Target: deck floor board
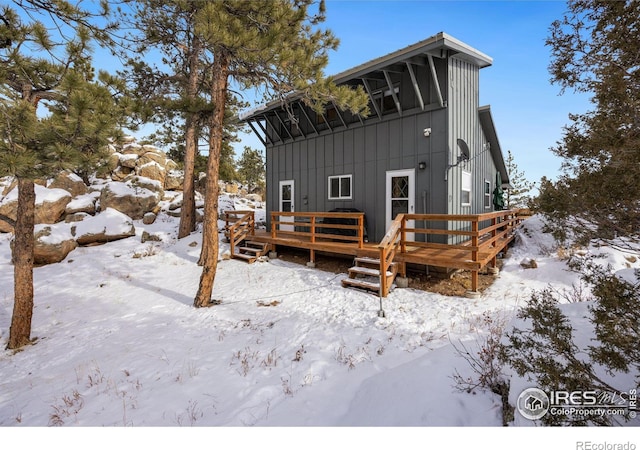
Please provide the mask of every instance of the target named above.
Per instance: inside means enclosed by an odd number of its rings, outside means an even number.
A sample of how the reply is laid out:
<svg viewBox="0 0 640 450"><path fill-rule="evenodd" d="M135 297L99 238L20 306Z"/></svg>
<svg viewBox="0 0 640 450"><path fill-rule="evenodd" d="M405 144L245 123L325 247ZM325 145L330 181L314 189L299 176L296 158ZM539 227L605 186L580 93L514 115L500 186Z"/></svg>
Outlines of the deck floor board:
<svg viewBox="0 0 640 450"><path fill-rule="evenodd" d="M408 244L406 253L397 252L394 261L402 263L409 263L456 269L479 270L490 263L492 259L506 247L514 237L498 240L495 247L491 247L490 251L480 251L476 262L472 260L471 252L454 248L450 249L434 248L412 247ZM310 238L304 236L288 237L272 237L270 233L260 230L256 230L255 235L251 236L251 240L277 246L291 247L358 257L379 258L378 243L364 243L361 249L358 244L353 242L321 241L311 242Z"/></svg>

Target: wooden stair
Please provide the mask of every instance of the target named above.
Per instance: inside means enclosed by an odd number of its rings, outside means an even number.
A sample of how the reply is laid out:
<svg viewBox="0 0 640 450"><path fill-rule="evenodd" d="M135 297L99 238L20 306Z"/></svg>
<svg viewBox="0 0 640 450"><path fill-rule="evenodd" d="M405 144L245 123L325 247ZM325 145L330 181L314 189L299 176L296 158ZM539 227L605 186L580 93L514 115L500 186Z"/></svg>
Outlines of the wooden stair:
<svg viewBox="0 0 640 450"><path fill-rule="evenodd" d="M255 262L258 258L267 254L269 244L265 243L256 242L250 241L244 241L242 245L235 248L236 251L232 255L233 258L241 259L245 260L249 263Z"/></svg>
<svg viewBox="0 0 640 450"><path fill-rule="evenodd" d="M349 278L343 279L342 282L343 287L351 287L380 292L380 260L367 257L358 257L354 259L355 266L348 269ZM387 285L391 286L398 272L398 263L392 263L389 270L384 274L387 278Z"/></svg>

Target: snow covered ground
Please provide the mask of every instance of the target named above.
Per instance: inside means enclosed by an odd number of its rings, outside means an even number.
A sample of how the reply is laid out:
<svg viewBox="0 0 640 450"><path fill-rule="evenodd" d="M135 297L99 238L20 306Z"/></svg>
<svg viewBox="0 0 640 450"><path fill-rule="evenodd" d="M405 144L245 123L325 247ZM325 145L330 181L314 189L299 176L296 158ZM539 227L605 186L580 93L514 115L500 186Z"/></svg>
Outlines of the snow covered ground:
<svg viewBox="0 0 640 450"><path fill-rule="evenodd" d="M290 434L308 442L310 436L327 437L320 427L422 427L402 434L401 440L415 435L414 445L429 448L427 427L489 427L497 434L501 425L500 398L488 392L469 394L456 391L452 377L454 370L469 375L467 362L457 354L452 344L464 342L471 348L486 331L484 315L509 323L533 291L552 286L561 292L579 281L554 251L551 237L540 232L540 220L529 218L494 285L478 299L450 297L409 289L395 289L383 302L386 318L378 318L379 298L364 292L342 288L339 276L276 259L252 264L223 258L218 267L213 297L222 304L202 310L191 307L201 271L196 262L200 253L201 233L177 241L177 219L162 214L152 226L136 220L136 237L98 246L76 248L63 262L35 269L35 304L32 335L37 343L19 352L0 350L0 439L23 427L55 425L77 427L233 427L314 427L309 435ZM8 234L0 234L0 346L6 346L13 304L13 283ZM611 249L604 248L605 260L624 273L640 266ZM359 428L359 442L385 443L378 429ZM474 435L444 428L444 437L454 443ZM523 388L531 386L525 380L512 380L512 402ZM576 435L568 433L557 437L568 444L554 448L575 448ZM577 321L584 313L584 304L565 305ZM161 237L162 242L139 242L143 230ZM519 263L528 258L536 259L538 269L523 269ZM517 416L515 424L532 430L534 423ZM535 440L525 439L517 448L527 448ZM626 436L624 429L615 431L616 440ZM515 435L501 433L508 443ZM152 431L150 440L165 435ZM229 247L221 242L221 256ZM331 428L340 436L345 428ZM279 449L282 437L273 437ZM170 438L161 438L159 445L167 444ZM493 448L502 448L495 438Z"/></svg>

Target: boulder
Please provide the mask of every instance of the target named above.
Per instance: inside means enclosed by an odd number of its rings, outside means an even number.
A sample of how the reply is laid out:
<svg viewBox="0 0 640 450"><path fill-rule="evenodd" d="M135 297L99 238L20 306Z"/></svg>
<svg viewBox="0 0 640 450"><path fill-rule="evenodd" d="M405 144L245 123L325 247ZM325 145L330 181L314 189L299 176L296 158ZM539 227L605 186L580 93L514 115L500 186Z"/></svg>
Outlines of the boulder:
<svg viewBox="0 0 640 450"><path fill-rule="evenodd" d="M164 194L162 185L159 181L141 176L135 175L131 175L124 181L137 188L142 188L158 193L162 198Z"/></svg>
<svg viewBox="0 0 640 450"><path fill-rule="evenodd" d="M108 157L105 161L97 170L95 174L97 178L101 178L103 179L107 178L111 178L111 173L119 166L119 161L120 153L114 152Z"/></svg>
<svg viewBox="0 0 640 450"><path fill-rule="evenodd" d="M17 215L17 188L10 190L4 197L0 198L0 215L7 217L15 222ZM13 227L8 223L3 220L0 220L0 232L13 232Z"/></svg>
<svg viewBox="0 0 640 450"><path fill-rule="evenodd" d="M74 197L85 194L87 191L87 187L83 180L78 176L71 172L62 172L47 186L51 189L57 188L66 190Z"/></svg>
<svg viewBox="0 0 640 450"><path fill-rule="evenodd" d="M224 191L231 194L236 194L239 192L239 188L237 184L233 183L226 183Z"/></svg>
<svg viewBox="0 0 640 450"><path fill-rule="evenodd" d="M70 227L66 224L43 224L36 225L34 235L35 242L34 249L34 264L41 265L57 263L65 259L68 254L78 246L74 238L71 234Z"/></svg>
<svg viewBox="0 0 640 450"><path fill-rule="evenodd" d="M125 238L130 237L135 235L135 228L132 219L126 215L112 208L107 208L99 214L72 225L71 232L79 245L89 245L108 242Z"/></svg>
<svg viewBox="0 0 640 450"><path fill-rule="evenodd" d="M66 205L65 212L66 215L69 215L77 213L86 213L92 215L94 215L96 211L96 207L95 203L100 194L99 192L92 192L87 194L81 195L74 198Z"/></svg>
<svg viewBox="0 0 640 450"><path fill-rule="evenodd" d="M142 220L144 225L149 225L154 223L158 215L152 212L149 212L144 215Z"/></svg>
<svg viewBox="0 0 640 450"><path fill-rule="evenodd" d="M141 239L141 243L145 243L149 241L156 242L162 242L162 238L160 235L156 234L152 234L148 232L145 229L142 234Z"/></svg>
<svg viewBox="0 0 640 450"><path fill-rule="evenodd" d="M51 224L60 221L64 214L67 205L72 199L71 193L63 189L51 189L37 185L35 186L36 198L35 221L36 224Z"/></svg>
<svg viewBox="0 0 640 450"><path fill-rule="evenodd" d="M83 212L79 212L77 213L70 214L65 217L65 223L69 223L78 222L82 221L88 217L92 216L88 214Z"/></svg>
<svg viewBox="0 0 640 450"><path fill-rule="evenodd" d="M0 196L4 196L8 194L13 188L17 186L18 183L17 178L13 177L5 177L1 179L0 180Z"/></svg>
<svg viewBox="0 0 640 450"><path fill-rule="evenodd" d="M253 202L258 202L256 203L262 202L262 197L261 195L256 193L251 193L253 194L249 194L245 197L249 200Z"/></svg>
<svg viewBox="0 0 640 450"><path fill-rule="evenodd" d="M138 159L138 155L134 153L130 154L123 154L119 156L119 160L118 162L120 166L125 167L132 169L135 169Z"/></svg>
<svg viewBox="0 0 640 450"><path fill-rule="evenodd" d="M135 220L142 219L146 213L152 211L159 203L161 196L157 193L145 188L138 186L134 186L130 179L127 183L119 182L115 182L107 183L103 189L100 196L100 206L102 210L111 208L120 212Z"/></svg>
<svg viewBox="0 0 640 450"><path fill-rule="evenodd" d="M160 182L163 187L166 175L166 171L161 165L154 161L152 161L147 163L136 168L136 174L140 176L152 179Z"/></svg>
<svg viewBox="0 0 640 450"><path fill-rule="evenodd" d="M71 194L65 190L61 189L50 189L37 184L35 186L36 199L35 212L35 224L45 223L50 224L58 222L64 214L66 205L71 201ZM0 200L0 214L5 216L15 221L17 216L18 192L17 187L12 190ZM0 232L12 232L14 228L4 221L0 220Z"/></svg>
<svg viewBox="0 0 640 450"><path fill-rule="evenodd" d="M183 186L184 179L184 175L183 171L175 170L169 170L166 174L164 185L164 190L182 190Z"/></svg>
<svg viewBox="0 0 640 450"><path fill-rule="evenodd" d="M141 145L134 142L124 145L121 153L126 154L134 154L139 156L148 151Z"/></svg>
<svg viewBox="0 0 640 450"><path fill-rule="evenodd" d="M165 169L168 171L177 170L178 168L178 164L174 161L171 159L167 159L165 165Z"/></svg>
<svg viewBox="0 0 640 450"><path fill-rule="evenodd" d="M118 166L116 169L111 172L111 179L114 181L122 181L124 180L130 175L134 172L134 169L121 166Z"/></svg>
<svg viewBox="0 0 640 450"><path fill-rule="evenodd" d="M141 155L137 161L137 166L139 167L147 164L151 162L157 162L160 166L164 168L166 164L166 156L157 152L147 152Z"/></svg>

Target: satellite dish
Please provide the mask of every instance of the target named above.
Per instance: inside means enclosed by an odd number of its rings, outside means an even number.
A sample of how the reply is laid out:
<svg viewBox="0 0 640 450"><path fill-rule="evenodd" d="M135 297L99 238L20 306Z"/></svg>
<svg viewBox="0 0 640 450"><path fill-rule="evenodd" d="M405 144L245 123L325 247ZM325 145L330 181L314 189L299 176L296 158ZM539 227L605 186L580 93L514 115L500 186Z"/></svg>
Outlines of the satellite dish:
<svg viewBox="0 0 640 450"><path fill-rule="evenodd" d="M460 150L461 154L459 158L459 161L463 161L471 159L470 158L470 153L469 148L466 142L462 139L458 138L457 140L457 144Z"/></svg>

